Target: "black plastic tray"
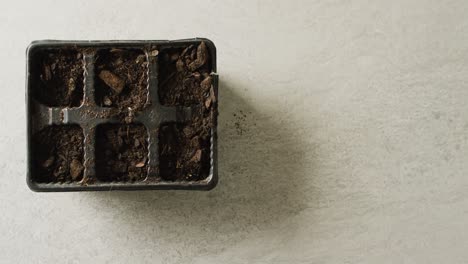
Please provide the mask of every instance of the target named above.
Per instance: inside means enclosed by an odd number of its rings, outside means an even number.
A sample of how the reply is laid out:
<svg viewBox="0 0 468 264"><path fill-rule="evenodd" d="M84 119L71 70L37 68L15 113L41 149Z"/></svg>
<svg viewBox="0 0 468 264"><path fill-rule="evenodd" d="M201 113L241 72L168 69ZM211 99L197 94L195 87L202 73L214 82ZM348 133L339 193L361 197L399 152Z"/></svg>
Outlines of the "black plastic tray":
<svg viewBox="0 0 468 264"><path fill-rule="evenodd" d="M175 189L196 190L209 190L215 187L218 179L217 170L217 104L215 104L213 126L211 133L210 172L206 179L199 181L164 181L158 176L157 165L159 161L158 152L158 134L159 126L165 122L181 122L190 117L191 113L196 106L188 107L168 107L160 104L158 94L158 67L157 52L152 51L174 47L183 47L193 44L200 44L203 40L207 47L211 58L213 86L216 100L218 102L218 76L216 72L216 48L210 40L201 38L171 41L163 40L109 41L67 41L47 40L35 41L31 43L27 50L26 92L28 156L27 183L31 190L49 192L84 191L133 190ZM148 99L152 103L135 117L135 121L144 125L148 132L148 175L145 180L136 182L102 182L97 179L95 172L95 134L97 125L105 123L118 123L117 119L113 117L111 108L98 106L95 102L94 83L94 66L96 50L102 48L137 48L143 50L148 60ZM76 124L82 128L84 136L84 165L83 178L80 182L46 183L36 182L32 176L34 167L31 163L32 159L32 136L38 131L49 125ZM31 72L34 61L34 54L39 51L55 49L71 48L69 47L86 49L83 56L84 64L84 94L83 103L77 107L49 107L38 102L32 94L35 84Z"/></svg>

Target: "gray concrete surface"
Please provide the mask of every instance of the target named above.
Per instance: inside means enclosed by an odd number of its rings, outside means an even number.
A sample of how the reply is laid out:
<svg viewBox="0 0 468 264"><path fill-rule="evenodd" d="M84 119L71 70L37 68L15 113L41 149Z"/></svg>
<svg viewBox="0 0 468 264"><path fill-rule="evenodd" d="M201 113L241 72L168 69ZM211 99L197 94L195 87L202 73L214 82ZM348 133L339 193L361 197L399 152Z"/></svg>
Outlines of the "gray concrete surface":
<svg viewBox="0 0 468 264"><path fill-rule="evenodd" d="M0 100L0 169L0 262L13 263L468 263L468 1L379 0L281 1L171 1L16 1L2 2L0 10ZM34 39L173 39L201 36L213 39L218 49L220 82L219 153L220 184L213 192L126 192L39 194L29 191L25 183L25 126L24 95L25 47Z"/></svg>

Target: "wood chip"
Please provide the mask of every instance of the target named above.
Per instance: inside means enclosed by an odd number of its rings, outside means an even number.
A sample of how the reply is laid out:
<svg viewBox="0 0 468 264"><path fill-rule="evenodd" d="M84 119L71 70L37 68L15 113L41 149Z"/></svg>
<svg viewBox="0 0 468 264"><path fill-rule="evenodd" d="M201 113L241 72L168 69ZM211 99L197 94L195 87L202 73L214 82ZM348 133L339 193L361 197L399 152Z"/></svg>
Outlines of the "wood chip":
<svg viewBox="0 0 468 264"><path fill-rule="evenodd" d="M133 122L134 118L134 116L130 115L126 116L124 119L125 123L129 124Z"/></svg>
<svg viewBox="0 0 468 264"><path fill-rule="evenodd" d="M208 97L205 102L205 106L207 109L210 108L212 101L211 97Z"/></svg>
<svg viewBox="0 0 468 264"><path fill-rule="evenodd" d="M190 54L190 58L191 60L195 60L197 52L195 49L193 49Z"/></svg>
<svg viewBox="0 0 468 264"><path fill-rule="evenodd" d="M199 162L201 160L202 150L200 149L198 149L192 157L190 161L191 162Z"/></svg>
<svg viewBox="0 0 468 264"><path fill-rule="evenodd" d="M197 80L200 80L201 74L199 72L195 72L191 75Z"/></svg>
<svg viewBox="0 0 468 264"><path fill-rule="evenodd" d="M190 147L195 149L200 148L200 138L197 136L195 136L191 141Z"/></svg>
<svg viewBox="0 0 468 264"><path fill-rule="evenodd" d="M191 137L192 136L194 132L192 128L188 126L187 126L183 129L183 133L188 137Z"/></svg>
<svg viewBox="0 0 468 264"><path fill-rule="evenodd" d="M176 68L178 72L183 72L185 68L185 66L184 62L180 59L178 59L176 63Z"/></svg>
<svg viewBox="0 0 468 264"><path fill-rule="evenodd" d="M188 51L192 49L193 47L193 45L190 45L190 46L184 49L180 55L180 57L183 57L187 52Z"/></svg>
<svg viewBox="0 0 468 264"><path fill-rule="evenodd" d="M122 63L123 65L123 61L122 58L119 57L113 64L115 68L116 67L117 67L121 65Z"/></svg>
<svg viewBox="0 0 468 264"><path fill-rule="evenodd" d="M212 82L212 77L210 76L206 77L200 84L201 88L205 91L206 91L211 88Z"/></svg>
<svg viewBox="0 0 468 264"><path fill-rule="evenodd" d="M112 102L109 97L105 96L103 100L104 105L107 106L111 106L112 104Z"/></svg>
<svg viewBox="0 0 468 264"><path fill-rule="evenodd" d="M68 92L70 93L75 90L75 80L72 78L70 78L68 84Z"/></svg>
<svg viewBox="0 0 468 264"><path fill-rule="evenodd" d="M207 109L209 109L212 105L212 104L216 102L216 98L214 90L212 86L211 86L208 98L206 99L204 104Z"/></svg>
<svg viewBox="0 0 468 264"><path fill-rule="evenodd" d="M49 66L50 65L45 65L44 68L44 77L46 81L51 80L52 74L51 75L51 70Z"/></svg>
<svg viewBox="0 0 468 264"><path fill-rule="evenodd" d="M46 161L45 160L42 164L43 167L46 168L50 167L53 163L55 159L54 156L49 157Z"/></svg>
<svg viewBox="0 0 468 264"><path fill-rule="evenodd" d="M197 49L197 57L193 62L189 64L189 70L193 71L204 65L207 62L208 58L208 51L204 42L201 42Z"/></svg>
<svg viewBox="0 0 468 264"><path fill-rule="evenodd" d="M104 81L106 85L107 85L111 88L118 94L120 94L122 91L124 87L125 83L125 81L120 78L116 75L109 71L105 70L104 70L100 72L99 77L100 79Z"/></svg>
<svg viewBox="0 0 468 264"><path fill-rule="evenodd" d="M76 160L78 159L73 159L71 163L70 164L70 176L71 176L73 180L75 180L80 177L82 172L84 168L80 161Z"/></svg>
<svg viewBox="0 0 468 264"><path fill-rule="evenodd" d="M179 54L175 53L176 54L172 54L170 58L171 61L175 61L179 59Z"/></svg>
<svg viewBox="0 0 468 264"><path fill-rule="evenodd" d="M210 95L212 102L216 102L216 98L215 94L214 89L212 86L210 90Z"/></svg>
<svg viewBox="0 0 468 264"><path fill-rule="evenodd" d="M146 56L144 55L139 55L136 60L136 62L135 60L136 64L140 64L138 63L143 62L146 60Z"/></svg>

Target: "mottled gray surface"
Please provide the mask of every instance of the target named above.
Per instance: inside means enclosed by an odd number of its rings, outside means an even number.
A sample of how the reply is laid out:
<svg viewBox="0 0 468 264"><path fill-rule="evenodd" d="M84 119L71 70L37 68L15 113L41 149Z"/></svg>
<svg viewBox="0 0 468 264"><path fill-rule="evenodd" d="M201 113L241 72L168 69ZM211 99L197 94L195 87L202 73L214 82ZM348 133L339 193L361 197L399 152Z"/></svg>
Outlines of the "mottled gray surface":
<svg viewBox="0 0 468 264"><path fill-rule="evenodd" d="M203 1L40 1L17 1L4 2L0 9L0 85L1 89L0 120L1 171L0 194L0 261L7 263L337 263L468 263L468 257L468 1L381 0L331 1ZM173 39L200 36L212 39L217 44L220 85L219 148L219 186L211 192L123 192L40 194L29 191L25 183L25 129L24 94L25 49L31 40L48 38L69 39Z"/></svg>

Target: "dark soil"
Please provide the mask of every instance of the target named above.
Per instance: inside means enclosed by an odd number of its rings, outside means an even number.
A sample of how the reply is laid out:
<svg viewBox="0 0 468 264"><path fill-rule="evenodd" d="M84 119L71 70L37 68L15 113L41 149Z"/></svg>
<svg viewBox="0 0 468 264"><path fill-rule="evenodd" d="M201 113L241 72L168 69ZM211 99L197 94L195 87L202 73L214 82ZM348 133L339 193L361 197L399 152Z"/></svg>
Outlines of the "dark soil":
<svg viewBox="0 0 468 264"><path fill-rule="evenodd" d="M207 105L207 109L210 107L213 99L210 95L210 91L212 80L210 75L211 71L211 62L206 45L202 42L199 46L191 45L185 48L173 48L164 50L160 53L159 62L159 95L161 104L168 106L189 106L199 104Z"/></svg>
<svg viewBox="0 0 468 264"><path fill-rule="evenodd" d="M83 143L84 137L80 127L75 125L64 125L60 126L51 126L44 129L33 136L33 161L34 167L33 176L37 182L59 182L80 181L83 176Z"/></svg>
<svg viewBox="0 0 468 264"><path fill-rule="evenodd" d="M173 181L180 180L195 181L204 179L209 175L210 165L210 143L212 123L211 118L203 118L199 116L193 122L186 124L179 124L173 123L162 125L160 131L159 156L160 154L160 176L165 180Z"/></svg>
<svg viewBox="0 0 468 264"><path fill-rule="evenodd" d="M145 126L139 124L121 125L108 124L98 126L96 132L96 168L97 178L102 181L136 181L145 179L147 175L148 151L147 132Z"/></svg>
<svg viewBox="0 0 468 264"><path fill-rule="evenodd" d="M82 53L76 50L46 50L48 51L38 54L38 64L36 64L35 74L39 81L39 85L38 89L34 89L34 94L37 100L48 106L54 107L59 106L76 107L81 105L83 98L83 81L84 63Z"/></svg>
<svg viewBox="0 0 468 264"><path fill-rule="evenodd" d="M191 121L185 124L170 123L162 125L160 129L159 142L160 168L160 175L164 180L173 181L181 180L194 181L205 179L209 174L210 167L211 131L214 125L213 121L214 107L217 102L212 85L211 66L209 55L206 45L202 43L198 47L193 45L186 48L170 49L163 51L160 58L160 79L159 95L162 104L172 106L198 106L194 112Z"/></svg>
<svg viewBox="0 0 468 264"><path fill-rule="evenodd" d="M142 50L136 49L107 49L97 52L96 69L96 86L95 90L96 98L96 103L101 106L108 107L114 107L119 108L122 112L127 111L139 111L143 109L146 103L148 91L147 89L148 83L148 62L145 54Z"/></svg>

